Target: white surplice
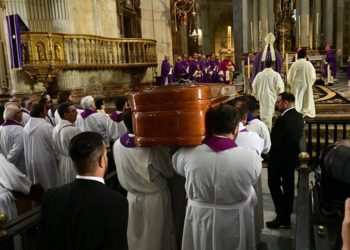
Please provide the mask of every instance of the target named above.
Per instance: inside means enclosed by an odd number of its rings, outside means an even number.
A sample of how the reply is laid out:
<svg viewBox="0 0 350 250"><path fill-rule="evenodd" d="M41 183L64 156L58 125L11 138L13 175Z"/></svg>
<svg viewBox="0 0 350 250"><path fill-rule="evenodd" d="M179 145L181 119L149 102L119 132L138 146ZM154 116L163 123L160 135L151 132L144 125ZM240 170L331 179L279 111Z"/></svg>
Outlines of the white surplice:
<svg viewBox="0 0 350 250"><path fill-rule="evenodd" d="M18 125L14 125L2 126L2 129L0 131L0 152L6 157L8 161L15 165L22 173L26 174L26 168L24 155L23 134L23 127L19 122Z"/></svg>
<svg viewBox="0 0 350 250"><path fill-rule="evenodd" d="M168 148L162 146L148 147L125 147L118 138L113 147L114 159L120 184L128 191L127 197L129 204L129 216L127 233L129 249L170 250L173 243L174 237L172 237L172 217L170 196L166 178L172 177L173 171L171 164L171 158L169 154Z"/></svg>
<svg viewBox="0 0 350 250"><path fill-rule="evenodd" d="M235 141L238 146L240 146L256 151L259 156L262 154L264 147L264 142L262 138L256 133L252 131L247 130L247 129L240 121L239 126L239 132Z"/></svg>
<svg viewBox="0 0 350 250"><path fill-rule="evenodd" d="M20 192L24 194L29 194L32 183L28 178L15 167L12 163L8 162L2 154L0 154L0 211L6 214L8 220L11 220L17 217L17 210L14 197L10 191L15 191Z"/></svg>
<svg viewBox="0 0 350 250"><path fill-rule="evenodd" d="M100 133L103 137L105 142L108 146L110 141L114 141L118 139L118 135L117 130L116 123L107 116L104 114L95 112L84 119L83 118L79 113L76 120L76 125L80 130L84 132L87 131L92 131Z"/></svg>
<svg viewBox="0 0 350 250"><path fill-rule="evenodd" d="M235 249L244 250L250 250L255 249L254 222L254 211L253 207L256 200L253 186L257 181L261 171L261 159L259 155L251 150L239 146L219 152L215 152L205 144L192 148L181 148L173 155L173 165L176 172L186 178L186 182L185 187L189 201L187 207L183 235L182 250L231 250Z"/></svg>
<svg viewBox="0 0 350 250"><path fill-rule="evenodd" d="M260 120L256 118L248 122L249 123L245 125L249 132L250 131L257 133L262 140L263 138L264 143L264 147L262 152L263 154L267 154L270 150L271 146L271 142L270 133L265 123Z"/></svg>
<svg viewBox="0 0 350 250"><path fill-rule="evenodd" d="M69 155L69 143L71 139L77 134L81 133L81 130L73 125L72 123L66 120L61 119L54 129L52 135L53 139L53 143L55 150L59 155L58 179L58 185L62 185L70 182L74 180L77 173L76 172L73 161Z"/></svg>
<svg viewBox="0 0 350 250"><path fill-rule="evenodd" d="M28 122L31 117L28 110L27 110L24 108L19 109L21 110L22 116L22 125L25 126L27 122Z"/></svg>
<svg viewBox="0 0 350 250"><path fill-rule="evenodd" d="M291 91L295 97L295 109L302 114L311 117L309 118L314 118L316 115L316 113L312 87L316 79L316 72L314 67L311 62L307 61L306 59L302 58L293 63L288 72L287 79L288 83L291 87Z"/></svg>
<svg viewBox="0 0 350 250"><path fill-rule="evenodd" d="M263 71L258 73L254 79L252 86L252 95L256 97L259 102L260 110L260 116L261 120L265 123L270 131L272 127L272 119L278 94L284 92L284 83L279 73L275 71L271 68L265 68Z"/></svg>
<svg viewBox="0 0 350 250"><path fill-rule="evenodd" d="M24 149L26 166L27 170L28 177L32 180L33 183L40 183L45 190L53 187L57 187L57 174L58 166L56 156L53 146L52 133L53 129L52 125L46 122L45 119L32 117L26 125L23 130Z"/></svg>

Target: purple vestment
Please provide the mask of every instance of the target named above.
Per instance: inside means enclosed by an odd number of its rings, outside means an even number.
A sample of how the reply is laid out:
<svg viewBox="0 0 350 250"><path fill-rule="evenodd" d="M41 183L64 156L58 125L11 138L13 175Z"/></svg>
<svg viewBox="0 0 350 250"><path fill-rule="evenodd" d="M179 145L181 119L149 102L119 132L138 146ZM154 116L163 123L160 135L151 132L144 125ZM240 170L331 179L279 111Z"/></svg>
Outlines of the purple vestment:
<svg viewBox="0 0 350 250"><path fill-rule="evenodd" d="M265 62L262 62L262 60L263 50L262 50L256 54L253 60L253 73L251 81L253 81L255 77L257 74L265 69ZM273 67L276 72L281 73L281 71L283 63L283 59L279 52L276 49L275 52L275 56L276 60L274 63L274 67ZM271 59L271 54L270 47L269 45L266 55L266 60Z"/></svg>
<svg viewBox="0 0 350 250"><path fill-rule="evenodd" d="M326 64L325 63L324 70L324 77L328 76L327 75L327 67L329 63L330 66L331 74L334 78L336 78L336 59L335 50L333 49L329 49L327 52L325 60L328 64Z"/></svg>
<svg viewBox="0 0 350 250"><path fill-rule="evenodd" d="M165 85L166 81L167 78L168 80L168 84L171 83L171 75L169 75L171 69L171 65L168 60L163 60L161 67L161 72L160 81L161 85Z"/></svg>
<svg viewBox="0 0 350 250"><path fill-rule="evenodd" d="M177 61L175 64L173 77L173 81L177 81L181 78L188 79L187 67L183 60L181 61Z"/></svg>

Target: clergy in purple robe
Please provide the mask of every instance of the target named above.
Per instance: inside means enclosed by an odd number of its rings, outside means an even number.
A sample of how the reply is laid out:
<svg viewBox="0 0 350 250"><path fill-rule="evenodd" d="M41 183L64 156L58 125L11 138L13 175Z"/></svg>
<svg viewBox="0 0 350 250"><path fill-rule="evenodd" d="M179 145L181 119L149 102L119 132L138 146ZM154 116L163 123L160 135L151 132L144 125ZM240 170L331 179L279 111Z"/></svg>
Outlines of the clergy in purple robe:
<svg viewBox="0 0 350 250"><path fill-rule="evenodd" d="M334 78L336 78L336 57L335 50L331 48L331 45L326 45L325 49L326 51L325 63L324 68L324 72L323 76L325 77L329 76L327 74L328 70L327 72L328 63L330 65L331 75Z"/></svg>
<svg viewBox="0 0 350 250"><path fill-rule="evenodd" d="M281 55L278 51L274 49L273 45L275 41L275 36L271 33L269 33L265 38L266 45L265 46L264 50L257 53L253 61L253 71L252 80L251 78L252 82L257 74L265 69L265 61L269 60L269 59L273 61L274 62L274 66L273 67L276 72L281 73L281 71L283 63L283 59Z"/></svg>
<svg viewBox="0 0 350 250"><path fill-rule="evenodd" d="M188 79L188 75L186 63L185 65L184 61L181 56L179 56L175 64L173 77L173 81L175 82L182 78L183 79Z"/></svg>
<svg viewBox="0 0 350 250"><path fill-rule="evenodd" d="M160 82L162 86L167 85L171 83L172 77L172 67L170 63L169 62L169 56L167 55L165 55L161 67L161 71Z"/></svg>

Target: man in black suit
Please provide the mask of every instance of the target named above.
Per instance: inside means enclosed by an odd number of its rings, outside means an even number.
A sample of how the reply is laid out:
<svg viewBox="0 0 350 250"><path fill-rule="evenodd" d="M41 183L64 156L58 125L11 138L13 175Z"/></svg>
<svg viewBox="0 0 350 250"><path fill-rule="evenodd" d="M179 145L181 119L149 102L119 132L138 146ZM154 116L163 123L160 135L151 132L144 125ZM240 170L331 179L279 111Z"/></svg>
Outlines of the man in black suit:
<svg viewBox="0 0 350 250"><path fill-rule="evenodd" d="M276 121L272 129L271 136L271 144L270 157L268 167L268 184L277 215L275 219L266 223L266 226L270 228L290 228L290 217L293 211L294 191L294 172L299 163L298 156L300 152L300 148L299 143L303 132L304 122L302 115L295 110L294 105L295 98L293 94L285 92L278 95L276 103L277 108L282 114Z"/></svg>
<svg viewBox="0 0 350 250"><path fill-rule="evenodd" d="M69 152L78 174L74 181L61 187L49 190L46 193L43 200L40 222L40 248L50 250L71 250L75 249L94 250L102 250L127 249L127 238L128 204L126 199L121 195L115 191L109 189L105 186L103 177L107 169L107 149L102 137L99 133L93 132L84 132L77 135L70 140Z"/></svg>

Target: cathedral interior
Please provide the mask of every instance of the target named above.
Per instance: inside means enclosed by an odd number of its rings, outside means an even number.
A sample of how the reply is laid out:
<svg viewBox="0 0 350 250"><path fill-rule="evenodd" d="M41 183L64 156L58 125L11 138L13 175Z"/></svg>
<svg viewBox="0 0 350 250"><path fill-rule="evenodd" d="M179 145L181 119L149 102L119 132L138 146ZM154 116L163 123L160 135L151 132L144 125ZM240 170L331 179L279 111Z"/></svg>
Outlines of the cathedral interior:
<svg viewBox="0 0 350 250"><path fill-rule="evenodd" d="M265 47L265 36L271 32L276 37L275 46L285 60L281 74L284 80L292 57L300 47L305 48L318 73L318 79L322 78L321 71L326 46L330 45L335 52L338 71L337 77L328 81L332 86L315 86L316 119L307 120L306 150L315 158L319 157L322 147L340 138L347 139L348 125L350 118L350 89L346 75L350 53L350 0L149 0L0 0L0 101L12 99L19 100L23 97L28 96L37 101L45 90L55 99L59 91L67 90L71 91L75 104L83 97L89 95L105 100L108 108L112 109L114 98L121 96L126 96L140 89L156 87L161 71L161 65L165 55L169 55L169 62L174 65L177 57L197 53L204 55L216 54L222 59L231 52L236 66L233 84L237 93L249 93L250 65L245 62L250 55L254 55ZM299 215L294 211L292 229L281 232L263 228L260 249L303 249L298 247L305 243L297 232L301 227ZM315 237L313 245L314 249L325 243L324 231L320 232L319 224L335 226L334 221L327 218L315 225ZM272 202L266 184L263 188L264 208L264 217L270 218L273 213ZM331 246L335 246L339 243L335 231L340 232L339 228L327 230ZM295 202L295 211L306 212L298 208L300 202ZM39 216L34 208L30 216ZM27 212L28 205L23 205L23 212ZM267 182L266 171L262 181ZM305 192L310 192L306 186Z"/></svg>

